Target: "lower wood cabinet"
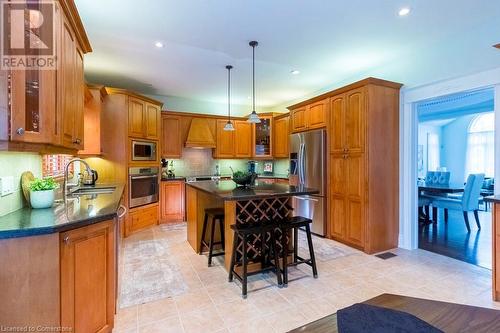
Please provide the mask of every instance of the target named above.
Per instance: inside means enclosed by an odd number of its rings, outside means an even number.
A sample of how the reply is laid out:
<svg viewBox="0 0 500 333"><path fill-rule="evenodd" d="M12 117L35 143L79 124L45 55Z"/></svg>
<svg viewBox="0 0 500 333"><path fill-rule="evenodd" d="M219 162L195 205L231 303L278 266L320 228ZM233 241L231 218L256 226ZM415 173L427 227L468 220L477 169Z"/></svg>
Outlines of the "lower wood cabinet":
<svg viewBox="0 0 500 333"><path fill-rule="evenodd" d="M158 224L158 203L149 205L143 206L131 209L128 215L127 219L125 223L125 237L136 231Z"/></svg>
<svg viewBox="0 0 500 333"><path fill-rule="evenodd" d="M0 239L0 293L1 297L0 322L3 327L52 327L62 332L87 333L107 333L113 330L116 299L116 225L115 220L108 220L61 233L5 239Z"/></svg>
<svg viewBox="0 0 500 333"><path fill-rule="evenodd" d="M184 181L178 181L173 180L169 181L162 181L161 185L160 196L160 218L161 222L177 222L184 221L185 213L185 185Z"/></svg>
<svg viewBox="0 0 500 333"><path fill-rule="evenodd" d="M73 327L72 332L111 332L113 325L115 306L115 237L113 220L104 222L68 231L60 234L61 272L61 327Z"/></svg>

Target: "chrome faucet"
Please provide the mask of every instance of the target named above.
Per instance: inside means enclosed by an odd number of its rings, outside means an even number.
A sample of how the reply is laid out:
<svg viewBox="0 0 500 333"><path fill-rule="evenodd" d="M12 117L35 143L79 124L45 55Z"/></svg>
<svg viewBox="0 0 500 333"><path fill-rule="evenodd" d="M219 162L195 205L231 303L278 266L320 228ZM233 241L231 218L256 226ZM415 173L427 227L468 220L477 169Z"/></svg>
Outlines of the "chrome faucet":
<svg viewBox="0 0 500 333"><path fill-rule="evenodd" d="M68 189L69 189L71 194L71 189L75 188L76 191L77 187L78 189L79 183L74 184L68 184L68 174L69 166L73 163L78 161L84 164L86 168L87 173L91 175L92 171L88 163L82 159L80 158L74 158L69 161L65 167L64 177L63 194L65 198L68 193Z"/></svg>

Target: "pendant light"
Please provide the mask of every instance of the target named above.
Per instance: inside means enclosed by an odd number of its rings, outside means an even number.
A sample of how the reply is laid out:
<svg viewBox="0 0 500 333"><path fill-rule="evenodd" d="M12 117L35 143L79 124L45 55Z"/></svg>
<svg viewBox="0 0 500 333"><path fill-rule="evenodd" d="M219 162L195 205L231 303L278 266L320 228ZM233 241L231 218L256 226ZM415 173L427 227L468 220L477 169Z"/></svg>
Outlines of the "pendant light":
<svg viewBox="0 0 500 333"><path fill-rule="evenodd" d="M252 79L253 99L253 106L251 114L249 116L247 121L250 123L260 123L261 121L255 109L255 48L258 44L258 42L256 41L252 41L248 44L252 47L252 71L253 69L252 75Z"/></svg>
<svg viewBox="0 0 500 333"><path fill-rule="evenodd" d="M231 116L230 109L231 105L230 100L230 72L233 67L234 66L228 65L227 64L226 68L228 71L228 120L223 129L225 131L234 131L235 129L231 120Z"/></svg>

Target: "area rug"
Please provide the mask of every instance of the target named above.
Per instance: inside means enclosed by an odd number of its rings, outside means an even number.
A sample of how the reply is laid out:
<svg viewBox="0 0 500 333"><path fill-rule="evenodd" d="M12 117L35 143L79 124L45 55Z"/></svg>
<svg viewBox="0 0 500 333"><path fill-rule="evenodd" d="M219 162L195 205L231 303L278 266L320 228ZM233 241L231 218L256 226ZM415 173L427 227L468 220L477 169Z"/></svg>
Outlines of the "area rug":
<svg viewBox="0 0 500 333"><path fill-rule="evenodd" d="M183 280L182 275L177 265L171 261L162 259L168 250L168 240L145 239L131 242L124 244L122 255L121 279L119 303L120 308L136 305L182 294L186 292L187 287Z"/></svg>

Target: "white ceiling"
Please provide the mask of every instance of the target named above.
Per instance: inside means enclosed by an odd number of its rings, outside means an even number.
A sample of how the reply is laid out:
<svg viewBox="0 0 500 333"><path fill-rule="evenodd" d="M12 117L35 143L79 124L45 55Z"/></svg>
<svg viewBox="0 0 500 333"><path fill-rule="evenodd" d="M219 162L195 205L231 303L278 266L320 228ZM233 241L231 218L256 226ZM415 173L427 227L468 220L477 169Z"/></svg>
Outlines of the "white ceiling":
<svg viewBox="0 0 500 333"><path fill-rule="evenodd" d="M396 81L412 86L463 75L500 66L500 50L490 47L500 41L500 1L494 0L342 0L251 0L149 0L145 1L117 0L75 0L94 51L86 56L86 76L88 81L127 88L145 94L170 96L165 98L167 108L172 108L168 101L182 100L184 111L195 111L206 104L207 112L225 113L226 93L226 64L233 64L233 102L238 105L249 105L251 90L251 49L247 43L254 39L260 42L256 50L257 102L259 109L272 107L280 109L293 102L367 76L373 76ZM396 12L404 6L410 6L413 11L406 17L399 17ZM160 40L165 46L160 49L153 45ZM300 75L290 75L292 69L300 70ZM208 105L216 109L208 111Z"/></svg>

